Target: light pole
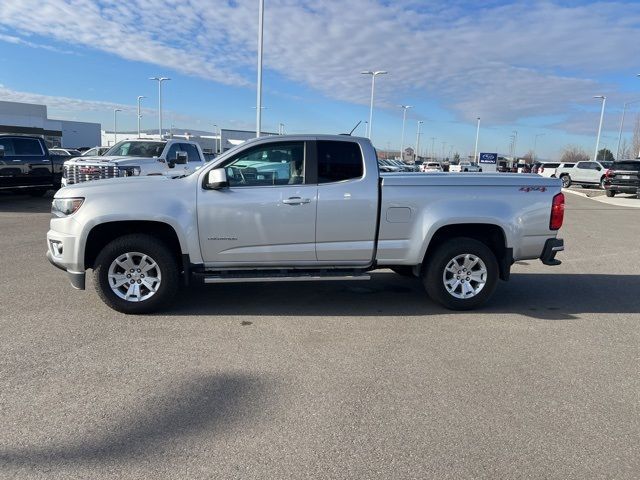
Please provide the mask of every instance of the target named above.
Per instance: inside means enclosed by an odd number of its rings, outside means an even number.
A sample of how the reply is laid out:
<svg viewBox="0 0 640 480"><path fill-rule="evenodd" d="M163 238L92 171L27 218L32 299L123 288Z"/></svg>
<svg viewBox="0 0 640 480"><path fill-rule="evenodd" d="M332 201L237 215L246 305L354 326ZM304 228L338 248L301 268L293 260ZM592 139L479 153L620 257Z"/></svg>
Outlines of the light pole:
<svg viewBox="0 0 640 480"><path fill-rule="evenodd" d="M162 140L162 82L165 81L172 80L167 77L150 77L150 80L154 80L158 82L158 102L159 134L159 139Z"/></svg>
<svg viewBox="0 0 640 480"><path fill-rule="evenodd" d="M416 145L415 158L414 162L418 160L421 131L421 127L424 122L422 121L418 121L417 124L417 132Z"/></svg>
<svg viewBox="0 0 640 480"><path fill-rule="evenodd" d="M474 161L478 163L478 147L479 135L480 121L480 117L477 117L477 125L476 136L474 154Z"/></svg>
<svg viewBox="0 0 640 480"><path fill-rule="evenodd" d="M538 137L546 135L544 134L546 133L535 134L534 141L533 154L532 163L535 163L536 156L537 142Z"/></svg>
<svg viewBox="0 0 640 480"><path fill-rule="evenodd" d="M443 164L445 160L445 150L446 142L442 142L442 160Z"/></svg>
<svg viewBox="0 0 640 480"><path fill-rule="evenodd" d="M263 36L264 14L264 0L259 0L259 15L258 38L258 51L257 84L256 116L256 137L261 137L261 123L262 101L262 77L263 55Z"/></svg>
<svg viewBox="0 0 640 480"><path fill-rule="evenodd" d="M633 103L640 102L640 99L636 100L635 100L624 103L623 108L622 116L620 125L618 138L617 145L616 155L615 160L618 161L619 160L621 141L622 134L625 117L626 110L627 106Z"/></svg>
<svg viewBox="0 0 640 480"><path fill-rule="evenodd" d="M370 112L368 124L368 138L371 139L372 125L372 121L374 101L375 81L376 76L381 75L387 74L387 71L364 71L360 73L362 74L371 75L372 79L371 87L370 108Z"/></svg>
<svg viewBox="0 0 640 480"><path fill-rule="evenodd" d="M403 117L402 128L401 141L400 156L400 160L403 161L404 157L403 152L404 154L404 139L405 129L406 113L409 108L413 107L409 105L399 105L399 107L403 109Z"/></svg>
<svg viewBox="0 0 640 480"><path fill-rule="evenodd" d="M137 138L140 139L141 134L141 130L140 125L142 115L141 114L141 100L148 97L144 96L141 95L137 97L137 134L138 134Z"/></svg>
<svg viewBox="0 0 640 480"><path fill-rule="evenodd" d="M219 153L218 144L218 138L215 136L220 134L219 131L220 130L217 124L214 124L212 125L214 128L213 132L214 136L214 146L215 152L213 152L217 154ZM218 129L218 133L216 133L216 128ZM220 136L220 140L221 142L221 138Z"/></svg>
<svg viewBox="0 0 640 480"><path fill-rule="evenodd" d="M123 111L120 109L116 108L113 110L114 114L114 146L117 142L117 112Z"/></svg>
<svg viewBox="0 0 640 480"><path fill-rule="evenodd" d="M431 160L434 161L435 161L435 143L436 137L431 137L432 142L431 151Z"/></svg>
<svg viewBox="0 0 640 480"><path fill-rule="evenodd" d="M602 100L601 112L598 130L595 150L594 157L593 161L597 161L597 157L598 153L601 134L602 127L605 108L606 102L606 96L601 95L597 95L592 98L597 98Z"/></svg>

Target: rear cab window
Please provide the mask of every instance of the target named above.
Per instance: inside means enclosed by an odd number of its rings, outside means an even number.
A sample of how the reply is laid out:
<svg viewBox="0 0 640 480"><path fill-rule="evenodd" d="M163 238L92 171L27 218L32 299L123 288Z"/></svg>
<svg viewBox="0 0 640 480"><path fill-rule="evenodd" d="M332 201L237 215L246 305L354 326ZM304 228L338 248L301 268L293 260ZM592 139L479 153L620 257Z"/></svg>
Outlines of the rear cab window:
<svg viewBox="0 0 640 480"><path fill-rule="evenodd" d="M633 161L629 162L619 162L613 163L611 169L615 171L631 171L640 172L640 161Z"/></svg>
<svg viewBox="0 0 640 480"><path fill-rule="evenodd" d="M319 140L317 143L318 165L318 184L339 182L358 179L362 178L364 171L364 159L359 144L355 142L343 141L331 141Z"/></svg>

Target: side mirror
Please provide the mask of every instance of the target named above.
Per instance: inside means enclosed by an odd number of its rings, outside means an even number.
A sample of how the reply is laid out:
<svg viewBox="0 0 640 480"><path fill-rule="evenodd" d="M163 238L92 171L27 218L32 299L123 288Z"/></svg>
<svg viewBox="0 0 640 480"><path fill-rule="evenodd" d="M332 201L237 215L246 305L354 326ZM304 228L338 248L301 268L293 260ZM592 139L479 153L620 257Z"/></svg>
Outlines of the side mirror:
<svg viewBox="0 0 640 480"><path fill-rule="evenodd" d="M187 152L183 151L177 151L176 154L175 164L183 165L188 163L187 162L188 157Z"/></svg>
<svg viewBox="0 0 640 480"><path fill-rule="evenodd" d="M2 145L0 145L0 158L4 157L5 155L5 147Z"/></svg>
<svg viewBox="0 0 640 480"><path fill-rule="evenodd" d="M596 170L598 171L601 171L602 169L602 168L598 166L597 168L596 166Z"/></svg>
<svg viewBox="0 0 640 480"><path fill-rule="evenodd" d="M175 168L176 162L176 160L174 159L168 159L167 162L167 166L172 169Z"/></svg>
<svg viewBox="0 0 640 480"><path fill-rule="evenodd" d="M205 188L213 190L218 190L230 187L229 186L225 169L223 168L218 168L209 171L207 175L207 182Z"/></svg>

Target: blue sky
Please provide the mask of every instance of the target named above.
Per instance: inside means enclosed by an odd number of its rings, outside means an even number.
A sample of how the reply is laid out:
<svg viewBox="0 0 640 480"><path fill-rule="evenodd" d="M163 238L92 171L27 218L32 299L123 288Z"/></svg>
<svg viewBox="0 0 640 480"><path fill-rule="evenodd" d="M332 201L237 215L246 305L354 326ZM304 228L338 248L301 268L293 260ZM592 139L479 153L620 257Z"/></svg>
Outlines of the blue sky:
<svg viewBox="0 0 640 480"><path fill-rule="evenodd" d="M421 146L443 148L466 154L473 150L476 117L481 116L480 150L507 152L511 131L518 130L518 154L527 153L539 133L537 155L548 158L556 157L565 145L578 144L590 152L594 148L600 104L592 95L608 95L603 144L615 151L622 104L640 97L640 2L503 2L425 1L325 0L265 0L264 129L276 131L281 121L289 133L341 133L368 117L370 78L358 72L373 69L389 70L389 75L378 77L372 139L378 148L399 148L402 117L399 104L414 105L407 117L405 145L415 145L417 120L424 120ZM4 0L0 15L0 99L47 103L51 117L101 122L107 129L112 127L112 108L124 108L119 118L120 128L135 129L135 102L137 95L146 95L143 128L156 127L157 89L148 77L162 74L173 79L164 88L165 127L172 123L179 129L209 130L214 123L224 128L255 128L255 100L257 0L100 0ZM631 106L624 135L629 140L640 102Z"/></svg>

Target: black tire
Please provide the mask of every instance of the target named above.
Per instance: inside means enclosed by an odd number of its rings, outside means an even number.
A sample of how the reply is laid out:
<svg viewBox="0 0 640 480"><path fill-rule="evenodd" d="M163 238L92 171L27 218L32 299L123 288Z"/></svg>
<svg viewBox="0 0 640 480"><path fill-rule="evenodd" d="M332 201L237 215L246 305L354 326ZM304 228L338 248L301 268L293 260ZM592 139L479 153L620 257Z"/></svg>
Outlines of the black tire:
<svg viewBox="0 0 640 480"><path fill-rule="evenodd" d="M423 284L429 296L435 301L447 308L453 310L470 310L478 307L486 302L492 295L495 290L499 276L499 270L498 263L494 254L488 246L477 240L465 237L458 237L450 239L440 246L427 258L423 276ZM450 293L445 286L444 282L445 268L456 256L471 254L479 258L484 264L486 268L486 275L484 287L471 298L458 298Z"/></svg>
<svg viewBox="0 0 640 480"><path fill-rule="evenodd" d="M172 299L179 287L179 273L175 257L164 243L151 236L142 234L132 234L117 238L106 245L99 254L96 260L94 270L94 283L96 291L103 302L114 310L127 314L140 314L153 312L164 306ZM161 275L160 285L155 293L148 298L137 302L126 300L118 296L111 288L108 276L110 267L116 258L128 252L139 252L150 257L154 260Z"/></svg>
<svg viewBox="0 0 640 480"><path fill-rule="evenodd" d="M28 194L33 197L42 197L47 193L49 189L44 188L44 189L39 188L37 189L30 189L28 190Z"/></svg>
<svg viewBox="0 0 640 480"><path fill-rule="evenodd" d="M399 266L391 267L391 270L395 272L397 274L406 277L415 277L413 273L413 268L412 266L408 266L402 265L403 266Z"/></svg>
<svg viewBox="0 0 640 480"><path fill-rule="evenodd" d="M562 187L564 188L568 188L571 186L572 182L571 178L568 174L566 175L562 175L560 178L562 182Z"/></svg>
<svg viewBox="0 0 640 480"><path fill-rule="evenodd" d="M617 192L613 190L605 190L605 192L606 196L611 198L615 196Z"/></svg>
<svg viewBox="0 0 640 480"><path fill-rule="evenodd" d="M605 190L605 186L604 181L605 183L605 177L603 176L600 180L599 187L601 190Z"/></svg>

